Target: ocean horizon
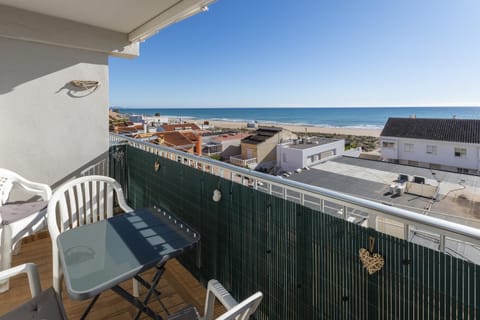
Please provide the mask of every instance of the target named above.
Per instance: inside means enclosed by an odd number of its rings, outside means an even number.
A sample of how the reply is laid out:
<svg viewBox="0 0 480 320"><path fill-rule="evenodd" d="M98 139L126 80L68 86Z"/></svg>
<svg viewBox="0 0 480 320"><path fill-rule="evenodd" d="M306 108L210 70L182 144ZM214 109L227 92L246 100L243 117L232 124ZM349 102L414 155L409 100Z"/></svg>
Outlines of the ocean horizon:
<svg viewBox="0 0 480 320"><path fill-rule="evenodd" d="M256 121L262 123L292 125L298 125L337 128L382 129L388 117L409 117L414 115L418 118L444 118L471 119L480 119L480 107L277 107L258 107L202 108L169 108L165 107L159 108L143 108L111 107L118 110L122 113L141 115L153 115L157 113L164 116L195 120L200 119L223 121L246 122Z"/></svg>

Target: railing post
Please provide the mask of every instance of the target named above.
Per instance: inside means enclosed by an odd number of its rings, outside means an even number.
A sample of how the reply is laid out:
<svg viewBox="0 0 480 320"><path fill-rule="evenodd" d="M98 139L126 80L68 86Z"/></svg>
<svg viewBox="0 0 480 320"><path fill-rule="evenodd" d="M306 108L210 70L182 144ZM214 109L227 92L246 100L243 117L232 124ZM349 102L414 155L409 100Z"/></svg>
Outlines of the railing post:
<svg viewBox="0 0 480 320"><path fill-rule="evenodd" d="M368 219L368 227L376 230L377 228L377 216L373 214L370 214L369 212Z"/></svg>
<svg viewBox="0 0 480 320"><path fill-rule="evenodd" d="M446 236L442 234L440 235L439 250L440 252L445 253Z"/></svg>
<svg viewBox="0 0 480 320"><path fill-rule="evenodd" d="M404 240L407 240L408 242L410 231L410 225L408 224L404 224Z"/></svg>

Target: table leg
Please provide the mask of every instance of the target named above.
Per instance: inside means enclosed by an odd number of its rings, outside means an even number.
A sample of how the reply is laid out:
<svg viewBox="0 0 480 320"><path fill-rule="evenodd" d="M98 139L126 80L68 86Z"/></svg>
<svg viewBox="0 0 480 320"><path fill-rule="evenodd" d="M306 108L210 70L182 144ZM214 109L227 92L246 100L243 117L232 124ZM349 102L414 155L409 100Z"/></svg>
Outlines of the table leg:
<svg viewBox="0 0 480 320"><path fill-rule="evenodd" d="M138 275L134 277L138 282L140 284L146 288L146 289L150 289L152 287L151 284L141 277L141 276ZM161 293L161 292L155 289L154 292L158 297Z"/></svg>
<svg viewBox="0 0 480 320"><path fill-rule="evenodd" d="M148 291L143 302L143 305L147 306L149 299L150 301L151 296L155 291L156 293L156 288L160 279L163 274L165 270L164 265L162 264L163 265L157 266L157 272L156 272L152 281L151 286ZM143 311L139 309L137 312L136 316L134 318L135 320L139 319L140 316L142 312ZM164 308L163 303L162 306Z"/></svg>
<svg viewBox="0 0 480 320"><path fill-rule="evenodd" d="M143 303L138 299L133 296L128 292L119 286L114 287L110 289L125 299L138 308L140 315L142 311L143 312L145 313L153 319L158 320L162 320L162 317L157 314L150 308Z"/></svg>
<svg viewBox="0 0 480 320"><path fill-rule="evenodd" d="M86 309L82 315L80 319L82 320L86 319L86 318L88 314L92 308L93 306L96 302L100 295L100 294L96 296L95 296L92 301L91 301Z"/></svg>

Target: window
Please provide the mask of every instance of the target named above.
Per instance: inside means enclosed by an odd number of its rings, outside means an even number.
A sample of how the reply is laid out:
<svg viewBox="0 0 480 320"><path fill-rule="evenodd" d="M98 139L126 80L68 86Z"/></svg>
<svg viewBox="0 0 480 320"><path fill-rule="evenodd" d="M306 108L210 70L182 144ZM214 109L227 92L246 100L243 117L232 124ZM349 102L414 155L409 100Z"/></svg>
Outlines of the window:
<svg viewBox="0 0 480 320"><path fill-rule="evenodd" d="M382 141L382 147L385 148L393 148L395 147L395 143L393 142L388 142L384 141L383 143Z"/></svg>
<svg viewBox="0 0 480 320"><path fill-rule="evenodd" d="M458 173L467 174L469 173L469 169L463 168L457 168L457 171Z"/></svg>
<svg viewBox="0 0 480 320"><path fill-rule="evenodd" d="M328 157L331 157L335 155L335 151L337 150L333 149L331 150L325 151L320 153L319 156L320 159L324 159Z"/></svg>
<svg viewBox="0 0 480 320"><path fill-rule="evenodd" d="M436 155L437 153L437 146L433 145L427 145L426 148L426 152L427 154L431 154Z"/></svg>
<svg viewBox="0 0 480 320"><path fill-rule="evenodd" d="M412 152L414 148L414 145L413 144L405 143L404 146L404 151L407 152Z"/></svg>
<svg viewBox="0 0 480 320"><path fill-rule="evenodd" d="M466 157L467 153L467 150L464 148L455 148L454 151L454 156L457 157L463 158Z"/></svg>

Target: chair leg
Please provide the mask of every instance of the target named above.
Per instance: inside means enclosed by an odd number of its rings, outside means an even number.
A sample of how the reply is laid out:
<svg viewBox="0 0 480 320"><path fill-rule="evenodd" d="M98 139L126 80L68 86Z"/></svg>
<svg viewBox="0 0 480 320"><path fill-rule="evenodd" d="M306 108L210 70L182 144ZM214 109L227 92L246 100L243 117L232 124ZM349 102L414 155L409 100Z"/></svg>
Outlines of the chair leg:
<svg viewBox="0 0 480 320"><path fill-rule="evenodd" d="M53 254L52 268L53 276L53 287L56 292L60 297L61 295L61 281L60 262L57 254Z"/></svg>
<svg viewBox="0 0 480 320"><path fill-rule="evenodd" d="M140 296L140 288L139 283L136 279L132 279L133 291L133 296L137 298Z"/></svg>
<svg viewBox="0 0 480 320"><path fill-rule="evenodd" d="M2 224L1 247L1 270L5 270L11 268L11 257L12 253L11 240L12 232L11 227L7 224ZM0 283L0 292L5 292L9 290L9 280L5 280Z"/></svg>

